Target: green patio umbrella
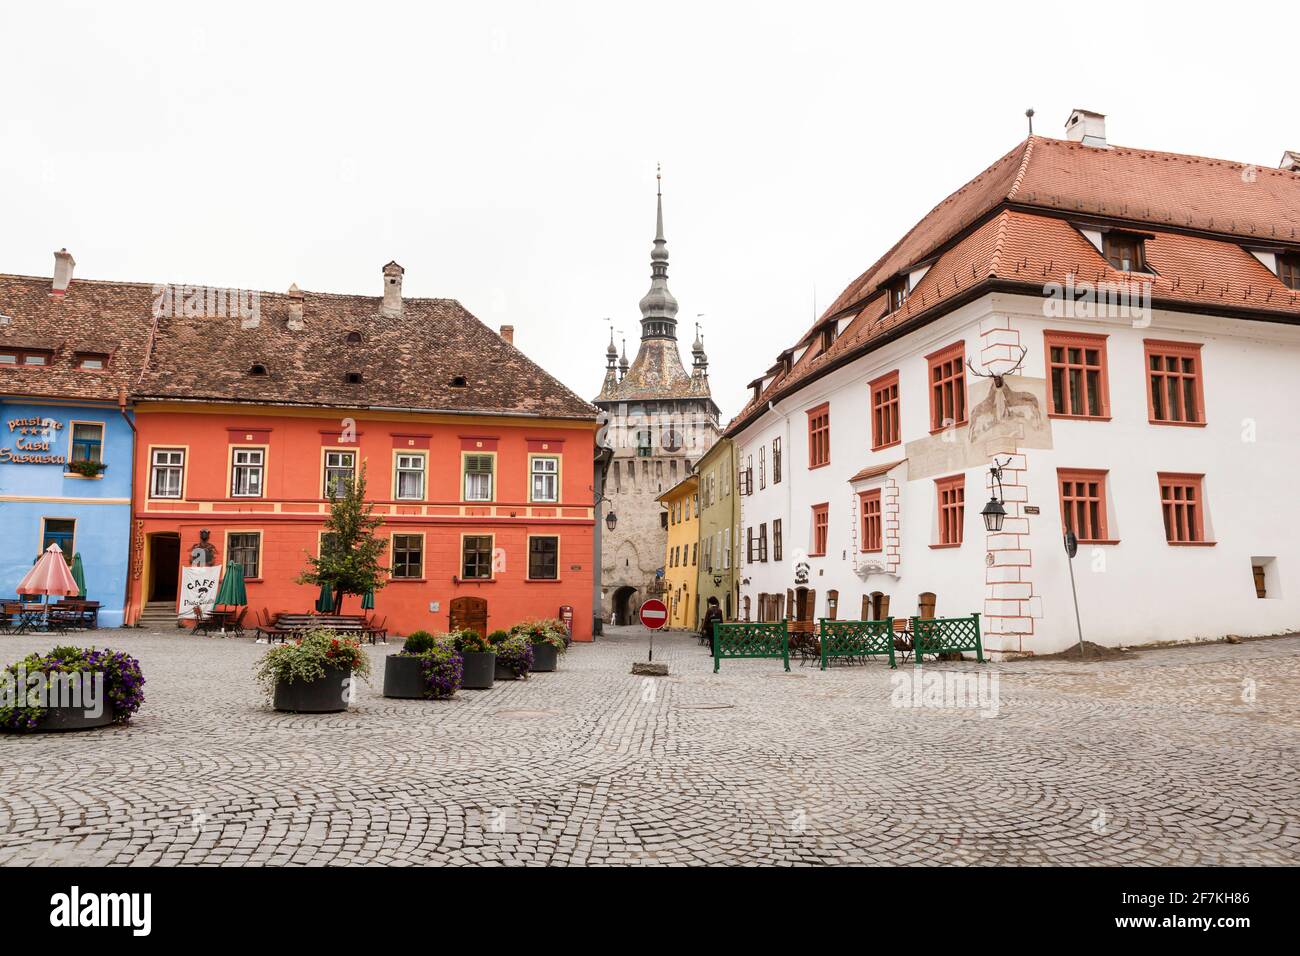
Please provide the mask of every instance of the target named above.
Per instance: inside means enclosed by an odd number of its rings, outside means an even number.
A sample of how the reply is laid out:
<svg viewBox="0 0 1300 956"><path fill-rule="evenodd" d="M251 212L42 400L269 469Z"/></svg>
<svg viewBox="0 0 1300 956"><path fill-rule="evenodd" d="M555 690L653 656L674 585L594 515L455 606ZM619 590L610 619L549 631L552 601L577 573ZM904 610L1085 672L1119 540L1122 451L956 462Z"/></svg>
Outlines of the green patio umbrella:
<svg viewBox="0 0 1300 956"><path fill-rule="evenodd" d="M362 610L373 610L375 605L374 602L374 590L372 588L367 590L362 597L361 606Z"/></svg>
<svg viewBox="0 0 1300 956"><path fill-rule="evenodd" d="M327 582L323 582L321 586L321 591L315 606L317 611L328 614L333 612L333 596L331 585Z"/></svg>
<svg viewBox="0 0 1300 956"><path fill-rule="evenodd" d="M80 553L75 553L71 567L71 574L79 590L78 598L85 599L86 595L86 586L84 570L82 559Z"/></svg>
<svg viewBox="0 0 1300 956"><path fill-rule="evenodd" d="M214 601L214 606L243 607L247 605L248 601L242 566L231 560L227 565Z"/></svg>

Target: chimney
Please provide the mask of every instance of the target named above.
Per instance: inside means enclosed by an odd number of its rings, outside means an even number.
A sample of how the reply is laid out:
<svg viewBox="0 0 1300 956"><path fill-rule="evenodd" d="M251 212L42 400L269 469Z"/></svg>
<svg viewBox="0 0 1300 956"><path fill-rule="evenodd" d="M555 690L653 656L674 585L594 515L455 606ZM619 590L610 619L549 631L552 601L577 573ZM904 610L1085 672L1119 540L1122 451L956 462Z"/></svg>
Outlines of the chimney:
<svg viewBox="0 0 1300 956"><path fill-rule="evenodd" d="M500 328L500 336L506 343L514 345L514 325L502 325Z"/></svg>
<svg viewBox="0 0 1300 956"><path fill-rule="evenodd" d="M1294 172L1300 172L1300 151L1289 150L1284 153L1282 160L1279 165L1279 169Z"/></svg>
<svg viewBox="0 0 1300 956"><path fill-rule="evenodd" d="M1098 148L1108 148L1105 126L1105 115L1082 109L1074 109L1067 121L1065 128L1067 140Z"/></svg>
<svg viewBox="0 0 1300 956"><path fill-rule="evenodd" d="M287 294L289 298L289 316L287 324L288 328L293 331L300 331L305 328L304 313L304 298L303 293L295 283L290 286Z"/></svg>
<svg viewBox="0 0 1300 956"><path fill-rule="evenodd" d="M401 316L403 310L402 303L402 277L405 271L396 261L391 261L383 267L384 284L383 293L383 304L381 308L381 314L390 318L396 318Z"/></svg>
<svg viewBox="0 0 1300 956"><path fill-rule="evenodd" d="M75 266L75 260L67 250L64 248L54 253L55 263L52 285L51 296L57 298L63 298L72 280Z"/></svg>

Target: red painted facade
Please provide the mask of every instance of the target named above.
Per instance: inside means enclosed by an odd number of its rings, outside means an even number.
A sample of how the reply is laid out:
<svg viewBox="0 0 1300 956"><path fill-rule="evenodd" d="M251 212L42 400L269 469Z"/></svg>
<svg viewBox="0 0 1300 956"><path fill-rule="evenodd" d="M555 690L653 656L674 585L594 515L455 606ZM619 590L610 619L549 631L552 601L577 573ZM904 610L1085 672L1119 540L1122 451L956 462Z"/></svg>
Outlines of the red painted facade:
<svg viewBox="0 0 1300 956"><path fill-rule="evenodd" d="M136 620L146 604L176 603L176 580L205 528L220 564L234 557L247 564L249 609L303 613L313 608L319 589L294 582L318 548L329 506L326 496L326 467L366 467L369 498L384 521L381 536L404 536L403 561L388 549L389 583L375 595L375 617L385 617L391 634L449 630L453 608L463 614L477 599L486 602L486 629L507 628L527 617L558 617L562 606L571 606L575 641L591 640L593 577L592 467L595 423L522 417L351 412L159 402L138 405L128 622ZM481 568L491 553L486 579L466 578L466 537L474 566ZM359 598L347 597L342 612L359 613ZM398 456L407 471L399 493Z"/></svg>

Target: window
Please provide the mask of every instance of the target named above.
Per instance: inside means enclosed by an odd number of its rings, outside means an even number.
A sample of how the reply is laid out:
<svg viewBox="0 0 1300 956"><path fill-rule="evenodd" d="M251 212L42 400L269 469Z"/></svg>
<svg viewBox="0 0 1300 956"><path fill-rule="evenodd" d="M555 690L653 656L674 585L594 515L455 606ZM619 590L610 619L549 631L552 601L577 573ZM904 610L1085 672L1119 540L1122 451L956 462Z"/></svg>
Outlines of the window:
<svg viewBox="0 0 1300 956"><path fill-rule="evenodd" d="M464 456L464 501L493 501L493 473L494 457L489 454L469 454Z"/></svg>
<svg viewBox="0 0 1300 956"><path fill-rule="evenodd" d="M103 353L76 353L74 357L74 364L78 369L87 370L104 370L108 364L109 356Z"/></svg>
<svg viewBox="0 0 1300 956"><path fill-rule="evenodd" d="M653 453L653 447L652 434L650 430L639 430L637 433L637 453L638 457L650 457Z"/></svg>
<svg viewBox="0 0 1300 956"><path fill-rule="evenodd" d="M880 552L882 548L882 537L881 492L878 488L860 494L861 510L861 551L866 552Z"/></svg>
<svg viewBox="0 0 1300 956"><path fill-rule="evenodd" d="M966 424L966 403L964 373L964 342L959 342L927 357L930 373L930 384L931 432L936 433L950 426Z"/></svg>
<svg viewBox="0 0 1300 956"><path fill-rule="evenodd" d="M783 550L782 519L773 519L773 561L781 561L783 558Z"/></svg>
<svg viewBox="0 0 1300 956"><path fill-rule="evenodd" d="M1171 544L1208 544L1204 531L1203 475L1162 473L1158 475L1161 497L1161 502L1167 542Z"/></svg>
<svg viewBox="0 0 1300 956"><path fill-rule="evenodd" d="M41 349L19 349L17 350L6 350L0 354L0 364L13 365L28 367L45 367L49 365L53 357L52 351Z"/></svg>
<svg viewBox="0 0 1300 956"><path fill-rule="evenodd" d="M908 279L904 276L892 280L886 287L887 304L886 315L902 308L909 294Z"/></svg>
<svg viewBox="0 0 1300 956"><path fill-rule="evenodd" d="M1049 415L1085 418L1109 418L1105 335L1045 331L1045 338L1051 394Z"/></svg>
<svg viewBox="0 0 1300 956"><path fill-rule="evenodd" d="M766 462L765 464L766 448L765 444L759 447L759 490L766 488Z"/></svg>
<svg viewBox="0 0 1300 956"><path fill-rule="evenodd" d="M409 580L423 578L423 534L393 534L392 539L392 578Z"/></svg>
<svg viewBox="0 0 1300 956"><path fill-rule="evenodd" d="M70 564L74 556L76 519L44 518L41 549L43 553L52 544L57 544L67 560Z"/></svg>
<svg viewBox="0 0 1300 956"><path fill-rule="evenodd" d="M1080 543L1103 542L1107 540L1106 484L1107 472L1103 470L1076 470L1058 469L1063 529L1074 532Z"/></svg>
<svg viewBox="0 0 1300 956"><path fill-rule="evenodd" d="M732 545L732 536L729 527L726 532L720 533L721 537L721 543L722 569L727 570L731 568Z"/></svg>
<svg viewBox="0 0 1300 956"><path fill-rule="evenodd" d="M773 483L778 485L782 479L782 461L781 440L779 437L773 439L772 446L772 461Z"/></svg>
<svg viewBox="0 0 1300 956"><path fill-rule="evenodd" d="M232 497L261 497L263 493L264 461L264 450L259 448L234 448L232 454L232 484L231 493Z"/></svg>
<svg viewBox="0 0 1300 956"><path fill-rule="evenodd" d="M1203 406L1199 344L1144 340L1147 363L1149 414L1151 423L1163 423L1201 425L1205 423Z"/></svg>
<svg viewBox="0 0 1300 956"><path fill-rule="evenodd" d="M964 491L965 475L958 475L952 477L936 480L938 511L939 546L960 546L963 539L964 509Z"/></svg>
<svg viewBox="0 0 1300 956"><path fill-rule="evenodd" d="M810 556L821 556L826 553L828 530L828 502L812 506L812 546L810 550Z"/></svg>
<svg viewBox="0 0 1300 956"><path fill-rule="evenodd" d="M876 450L891 446L900 442L899 408L899 376L896 370L870 383L872 449Z"/></svg>
<svg viewBox="0 0 1300 956"><path fill-rule="evenodd" d="M748 563L754 563L755 559L755 541L754 528L751 526L746 529L746 559Z"/></svg>
<svg viewBox="0 0 1300 956"><path fill-rule="evenodd" d="M73 423L71 454L71 461L102 462L102 449L104 433L104 425L97 423Z"/></svg>
<svg viewBox="0 0 1300 956"><path fill-rule="evenodd" d="M178 449L155 449L152 453L150 492L152 498L181 498L183 485L184 450Z"/></svg>
<svg viewBox="0 0 1300 956"><path fill-rule="evenodd" d="M395 499L422 501L425 496L426 457L421 454L397 454L395 461Z"/></svg>
<svg viewBox="0 0 1300 956"><path fill-rule="evenodd" d="M462 580L489 580L492 576L492 563L493 537L489 535L468 535L463 538L462 553Z"/></svg>
<svg viewBox="0 0 1300 956"><path fill-rule="evenodd" d="M228 560L240 566L246 580L260 578L260 556L261 536L260 532L229 533L227 540L227 554Z"/></svg>
<svg viewBox="0 0 1300 956"><path fill-rule="evenodd" d="M355 452L347 451L327 451L325 458L324 497L344 498L354 478L355 470Z"/></svg>
<svg viewBox="0 0 1300 956"><path fill-rule="evenodd" d="M1300 255L1281 255L1277 257L1279 277L1285 286L1295 290L1300 290Z"/></svg>
<svg viewBox="0 0 1300 956"><path fill-rule="evenodd" d="M698 566L698 543L691 544L691 566Z"/></svg>
<svg viewBox="0 0 1300 956"><path fill-rule="evenodd" d="M809 449L809 468L815 468L829 464L830 459L829 436L829 404L824 404L808 411Z"/></svg>
<svg viewBox="0 0 1300 956"><path fill-rule="evenodd" d="M768 543L767 524L763 523L759 526L758 549L758 562L768 562Z"/></svg>
<svg viewBox="0 0 1300 956"><path fill-rule="evenodd" d="M558 484L559 462L558 457L534 457L531 461L531 476L532 500L538 502L558 502L559 498Z"/></svg>
<svg viewBox="0 0 1300 956"><path fill-rule="evenodd" d="M1103 238L1103 254L1112 268L1122 271L1146 271L1142 238L1122 233L1107 233Z"/></svg>

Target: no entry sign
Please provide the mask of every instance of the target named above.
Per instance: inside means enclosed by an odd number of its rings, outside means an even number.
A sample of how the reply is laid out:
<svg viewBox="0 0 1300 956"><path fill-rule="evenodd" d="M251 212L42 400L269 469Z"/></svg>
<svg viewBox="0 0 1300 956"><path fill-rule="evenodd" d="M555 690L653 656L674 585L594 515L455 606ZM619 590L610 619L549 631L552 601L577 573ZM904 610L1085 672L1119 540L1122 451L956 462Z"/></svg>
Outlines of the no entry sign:
<svg viewBox="0 0 1300 956"><path fill-rule="evenodd" d="M655 599L649 599L641 606L639 616L641 623L649 629L662 629L667 623L668 609L662 601Z"/></svg>

